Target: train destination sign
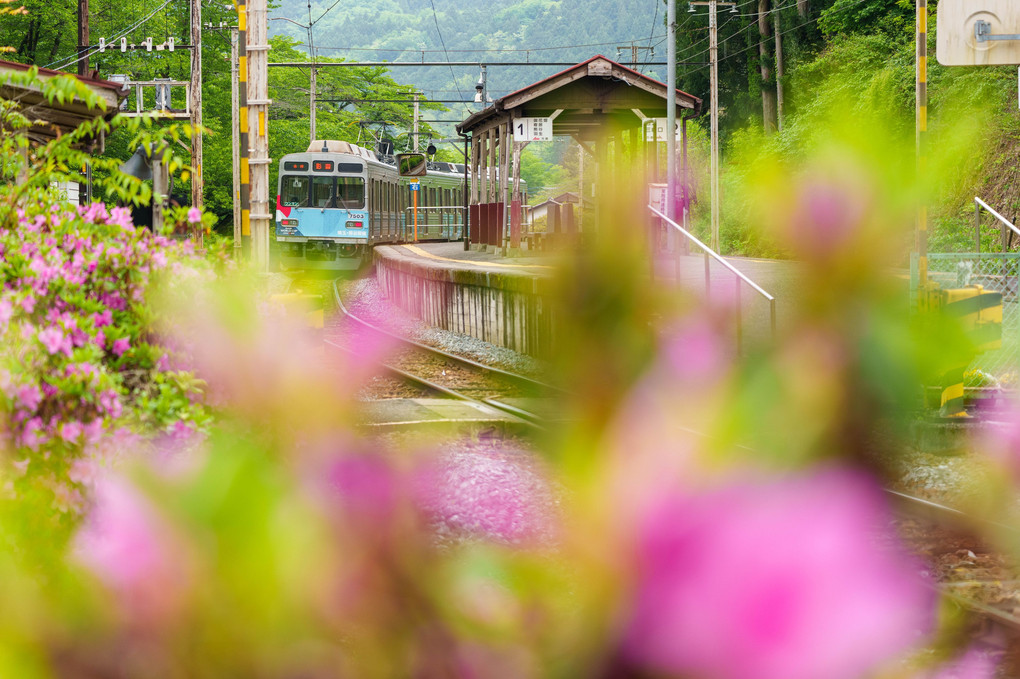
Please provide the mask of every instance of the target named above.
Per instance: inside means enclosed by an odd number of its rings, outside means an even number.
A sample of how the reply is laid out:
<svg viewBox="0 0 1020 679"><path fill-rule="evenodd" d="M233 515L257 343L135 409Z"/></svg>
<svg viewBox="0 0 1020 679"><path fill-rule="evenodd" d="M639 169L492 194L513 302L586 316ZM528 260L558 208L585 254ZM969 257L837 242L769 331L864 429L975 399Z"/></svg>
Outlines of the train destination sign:
<svg viewBox="0 0 1020 679"><path fill-rule="evenodd" d="M513 141L518 142L543 141L551 141L553 138L553 125L552 118L548 117L521 117L513 120Z"/></svg>

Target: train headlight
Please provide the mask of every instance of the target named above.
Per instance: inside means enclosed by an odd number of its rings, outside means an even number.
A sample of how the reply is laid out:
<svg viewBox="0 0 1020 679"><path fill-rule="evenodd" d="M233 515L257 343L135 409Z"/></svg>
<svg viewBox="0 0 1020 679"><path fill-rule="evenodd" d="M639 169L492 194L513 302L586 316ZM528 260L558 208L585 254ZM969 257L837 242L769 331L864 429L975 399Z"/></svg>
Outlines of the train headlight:
<svg viewBox="0 0 1020 679"><path fill-rule="evenodd" d="M345 226L349 229L358 229L363 228L363 221L347 221Z"/></svg>

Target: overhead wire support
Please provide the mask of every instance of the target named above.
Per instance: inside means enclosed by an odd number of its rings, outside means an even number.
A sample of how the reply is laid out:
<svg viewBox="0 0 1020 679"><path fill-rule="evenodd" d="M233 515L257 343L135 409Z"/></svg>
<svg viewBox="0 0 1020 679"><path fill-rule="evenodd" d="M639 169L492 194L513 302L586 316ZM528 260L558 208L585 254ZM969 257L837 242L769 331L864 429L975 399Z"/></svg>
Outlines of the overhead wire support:
<svg viewBox="0 0 1020 679"><path fill-rule="evenodd" d="M285 67L308 68L314 65L318 69L332 67L348 68L355 67L378 67L382 68L397 67L445 67L449 66L466 67L478 67L482 66L493 67L544 66L565 68L578 65L575 62L493 62L471 61L409 62L389 62L385 61L363 62L343 61L345 62L320 62L316 63L306 62L272 62L267 65L271 67ZM641 62L634 65L637 67L650 66L667 66L666 62ZM677 62L678 64L693 65L706 65L710 62L696 61L698 62Z"/></svg>

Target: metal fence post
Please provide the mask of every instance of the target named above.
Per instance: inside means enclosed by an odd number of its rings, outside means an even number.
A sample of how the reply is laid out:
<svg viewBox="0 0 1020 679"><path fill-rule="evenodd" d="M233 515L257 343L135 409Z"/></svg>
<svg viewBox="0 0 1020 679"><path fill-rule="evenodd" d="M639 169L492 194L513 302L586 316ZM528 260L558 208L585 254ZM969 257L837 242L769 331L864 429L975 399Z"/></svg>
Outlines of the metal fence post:
<svg viewBox="0 0 1020 679"><path fill-rule="evenodd" d="M980 211L980 205L974 200L975 215L974 213L974 222L976 245L975 252L980 253L981 251L981 245L980 222L981 218Z"/></svg>

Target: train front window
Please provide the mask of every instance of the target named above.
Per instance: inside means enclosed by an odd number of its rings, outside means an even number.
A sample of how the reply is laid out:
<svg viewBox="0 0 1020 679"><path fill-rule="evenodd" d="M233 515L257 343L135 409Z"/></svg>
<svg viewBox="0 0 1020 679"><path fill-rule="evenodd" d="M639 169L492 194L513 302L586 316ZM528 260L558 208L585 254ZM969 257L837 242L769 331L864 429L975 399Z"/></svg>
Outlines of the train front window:
<svg viewBox="0 0 1020 679"><path fill-rule="evenodd" d="M341 208L352 209L365 209L365 186L364 179L357 177L337 177L337 206Z"/></svg>
<svg viewBox="0 0 1020 679"><path fill-rule="evenodd" d="M312 206L322 208L333 207L332 203L333 191L333 177L321 177L317 176L312 178Z"/></svg>
<svg viewBox="0 0 1020 679"><path fill-rule="evenodd" d="M281 183L281 204L288 207L307 207L309 199L309 190L310 182L308 176L302 176L286 175Z"/></svg>

